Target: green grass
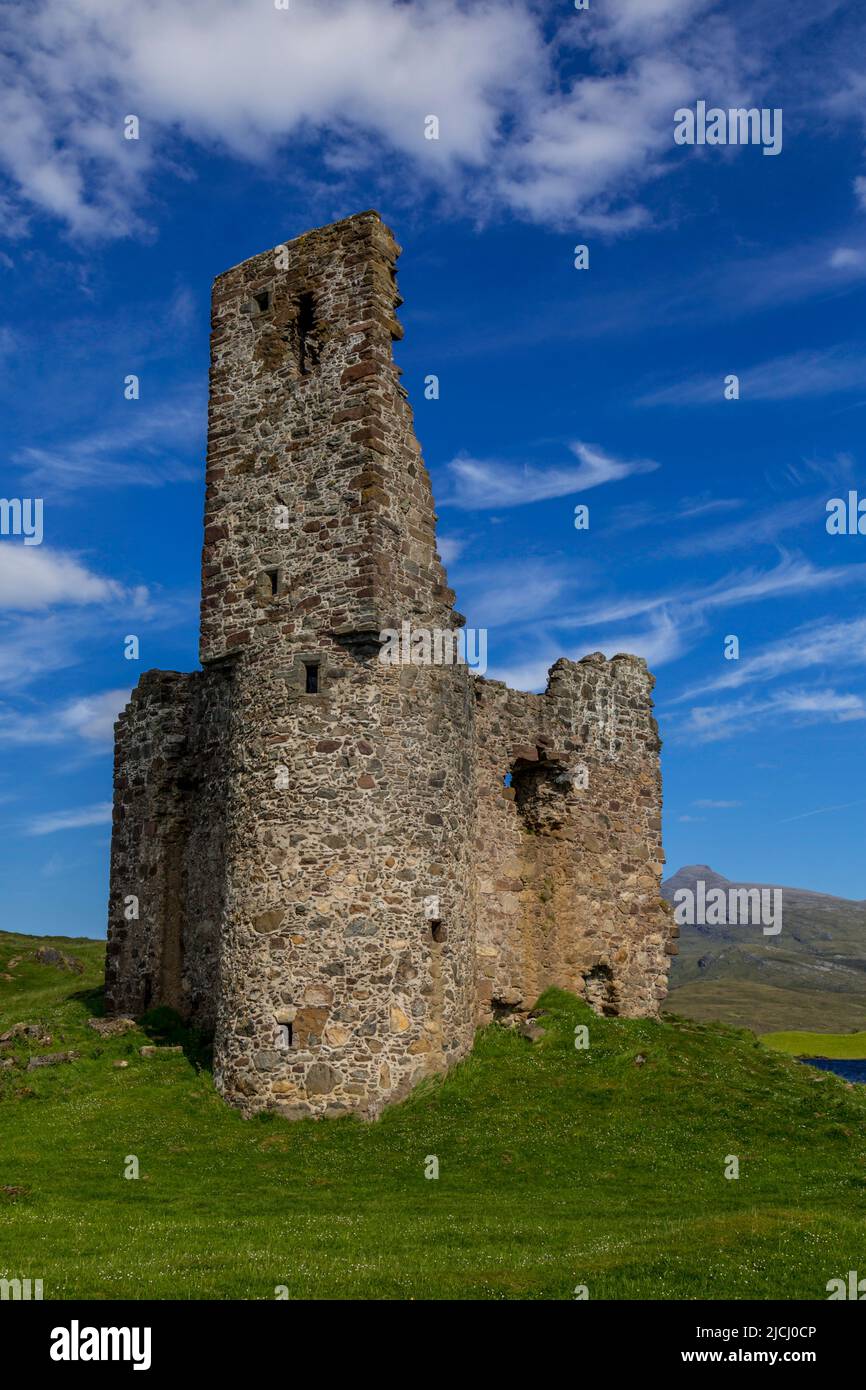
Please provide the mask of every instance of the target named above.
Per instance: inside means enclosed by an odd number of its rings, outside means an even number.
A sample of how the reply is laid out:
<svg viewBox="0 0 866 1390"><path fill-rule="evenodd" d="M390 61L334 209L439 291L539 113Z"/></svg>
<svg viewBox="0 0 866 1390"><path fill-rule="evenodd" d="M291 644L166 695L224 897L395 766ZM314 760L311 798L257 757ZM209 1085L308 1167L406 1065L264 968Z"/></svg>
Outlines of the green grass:
<svg viewBox="0 0 866 1390"><path fill-rule="evenodd" d="M866 1059L866 1032L846 1034L790 1031L763 1034L761 1040L766 1046L793 1056L804 1057L822 1057L830 1059Z"/></svg>
<svg viewBox="0 0 866 1390"><path fill-rule="evenodd" d="M287 1285L291 1299L570 1299L580 1283L594 1299L826 1298L826 1281L863 1265L866 1210L866 1093L765 1048L749 1033L677 1019L663 1022L602 1020L565 992L548 992L545 1038L534 1045L495 1025L480 1035L474 1053L446 1078L428 1082L372 1126L353 1120L289 1123L273 1115L246 1122L216 1096L199 1042L188 1038L188 1054L143 1060L137 1049L167 1024L165 1016L118 1040L101 1041L85 1022L99 1007L101 943L55 941L86 964L84 976L70 976L25 958L10 971L7 960L33 951L34 938L0 935L0 1012L0 1032L16 1021L44 1021L54 1037L48 1051L77 1048L80 1061L27 1073L20 1067L0 1071L0 1276L42 1278L46 1298L272 1299L276 1285ZM124 1180L124 1161L132 1153L140 1160L140 1180ZM589 1026L590 1050L573 1047L578 1022ZM439 1158L440 1179L424 1180L425 1156ZM740 1159L740 1180L724 1179L726 1157ZM24 1060L29 1045L15 1043L14 1054Z"/></svg>
<svg viewBox="0 0 866 1390"><path fill-rule="evenodd" d="M832 992L805 985L801 988L785 988L752 979L720 977L686 984L670 989L665 1006L675 1013L703 1022L718 1021L739 1028L748 1028L759 1034L797 1029L829 1029L838 1033L859 1031L866 1025L866 996L855 993Z"/></svg>

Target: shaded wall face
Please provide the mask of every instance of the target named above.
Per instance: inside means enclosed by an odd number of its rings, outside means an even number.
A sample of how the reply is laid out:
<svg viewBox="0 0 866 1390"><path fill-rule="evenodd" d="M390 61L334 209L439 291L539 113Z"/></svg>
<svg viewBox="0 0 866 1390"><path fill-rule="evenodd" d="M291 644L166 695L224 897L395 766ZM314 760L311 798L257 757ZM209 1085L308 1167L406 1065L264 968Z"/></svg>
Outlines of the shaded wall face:
<svg viewBox="0 0 866 1390"><path fill-rule="evenodd" d="M183 884L185 910L183 944L182 1014L197 1026L211 1033L215 1025L218 993L219 942L224 910L226 854L226 826L225 813L231 757L229 741L235 682L235 671L229 665L210 668L193 676L187 759L181 775L181 789L188 805Z"/></svg>
<svg viewBox="0 0 866 1390"><path fill-rule="evenodd" d="M221 995L215 1054L217 1087L247 1112L273 1106L286 1115L335 1114L350 1108L372 1115L430 1071L441 1070L471 1047L474 1025L474 928L469 836L473 807L470 749L471 694L466 669L384 668L375 657L332 650L321 663L319 693L306 695L301 671L271 672L246 662L238 673L227 850L228 888L221 952Z"/></svg>
<svg viewBox="0 0 866 1390"><path fill-rule="evenodd" d="M554 984L582 995L600 1011L639 1015L654 1013L666 990L671 923L659 896L662 865L658 737L651 711L651 679L640 661L594 657L580 663L558 662L544 696L512 692L494 682L479 682L478 731L479 818L476 845L479 903L478 952L480 1020L505 1007L530 1006L544 989Z"/></svg>
<svg viewBox="0 0 866 1390"><path fill-rule="evenodd" d="M117 726L115 746L114 803L109 898L109 921L106 966L106 1002L111 1011L139 1015L157 1002L179 1003L184 900L178 881L181 877L186 836L186 804L178 785L185 750L190 678L178 674L152 672L143 678Z"/></svg>
<svg viewBox="0 0 866 1390"><path fill-rule="evenodd" d="M106 996L109 1011L138 1015L157 1005L171 1006L186 1019L206 1029L213 1027L224 872L223 838L228 719L231 696L230 670L191 674L148 672L143 676L116 728L114 816L111 851Z"/></svg>

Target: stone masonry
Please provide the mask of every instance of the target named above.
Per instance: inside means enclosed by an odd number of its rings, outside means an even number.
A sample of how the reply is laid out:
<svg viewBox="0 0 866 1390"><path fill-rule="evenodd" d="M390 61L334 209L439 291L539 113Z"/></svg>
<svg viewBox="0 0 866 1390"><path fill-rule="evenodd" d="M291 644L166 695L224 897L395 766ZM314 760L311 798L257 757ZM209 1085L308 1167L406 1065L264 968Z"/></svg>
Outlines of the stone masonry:
<svg viewBox="0 0 866 1390"><path fill-rule="evenodd" d="M467 1053L478 1025L512 1009L528 1008L550 984L573 990L605 1014L652 1016L665 994L674 927L659 894L662 866L659 743L646 664L631 655L556 662L544 694L521 693L474 675L465 664L382 664L382 633L402 626L451 633L462 625L436 548L433 500L391 344L398 337L395 239L376 213L367 211L254 257L218 277L214 285L199 672L146 672L117 724L106 992L110 1012L137 1015L163 1004L214 1035L215 1078L220 1094L247 1113L271 1107L288 1116L378 1113L428 1074L442 1071Z"/></svg>

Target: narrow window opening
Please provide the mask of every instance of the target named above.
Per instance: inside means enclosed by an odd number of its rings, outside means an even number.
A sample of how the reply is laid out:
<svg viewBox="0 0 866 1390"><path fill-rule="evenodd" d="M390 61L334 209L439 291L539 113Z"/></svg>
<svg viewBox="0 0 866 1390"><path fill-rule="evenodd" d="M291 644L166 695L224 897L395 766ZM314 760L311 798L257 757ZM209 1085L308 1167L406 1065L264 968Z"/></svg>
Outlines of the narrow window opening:
<svg viewBox="0 0 866 1390"><path fill-rule="evenodd" d="M309 373L311 368L318 365L318 347L313 335L316 327L315 312L315 301L312 293L304 292L299 296L297 322L298 364L301 374L305 375Z"/></svg>
<svg viewBox="0 0 866 1390"><path fill-rule="evenodd" d="M434 920L430 922L432 939L436 943L441 943L445 941L446 937L446 929L440 920Z"/></svg>
<svg viewBox="0 0 866 1390"><path fill-rule="evenodd" d="M293 1023L287 1023L278 1025L280 1047L284 1050L289 1050L293 1045Z"/></svg>
<svg viewBox="0 0 866 1390"><path fill-rule="evenodd" d="M265 569L264 574L271 596L277 596L279 591L279 571L277 567Z"/></svg>
<svg viewBox="0 0 866 1390"><path fill-rule="evenodd" d="M319 692L319 663L305 663L305 693L314 694Z"/></svg>
<svg viewBox="0 0 866 1390"><path fill-rule="evenodd" d="M271 306L271 292L266 290L252 296L259 312L266 312Z"/></svg>

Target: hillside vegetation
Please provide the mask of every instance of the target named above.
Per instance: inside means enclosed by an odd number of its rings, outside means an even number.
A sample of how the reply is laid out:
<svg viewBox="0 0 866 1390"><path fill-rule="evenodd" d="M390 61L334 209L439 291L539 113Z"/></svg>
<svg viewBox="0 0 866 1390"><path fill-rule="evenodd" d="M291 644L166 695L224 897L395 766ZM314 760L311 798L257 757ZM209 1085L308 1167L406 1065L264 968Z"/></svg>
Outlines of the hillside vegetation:
<svg viewBox="0 0 866 1390"><path fill-rule="evenodd" d="M805 1029L839 1032L862 1030L866 1024L866 903L795 888L781 887L782 929L778 935L764 935L760 924L682 925L678 953L672 964L668 1008L701 1021L717 1020L763 1033L778 1030ZM729 880L705 864L682 867L662 884L662 894L672 906L677 888L694 890L698 881L723 890L769 886Z"/></svg>
<svg viewBox="0 0 866 1390"><path fill-rule="evenodd" d="M844 1034L797 1031L764 1034L761 1040L768 1046L791 1056L849 1060L866 1059L866 1032Z"/></svg>
<svg viewBox="0 0 866 1390"><path fill-rule="evenodd" d="M0 1035L17 1023L41 1024L52 1042L17 1035L0 1053L17 1065L0 1069L0 1276L42 1278L46 1298L270 1299L284 1285L291 1299L570 1299L582 1284L593 1299L826 1298L826 1282L862 1265L866 1188L866 1090L769 1051L748 1033L683 1021L602 1021L568 994L552 991L543 997L545 1034L534 1044L496 1024L480 1035L474 1053L445 1079L431 1080L374 1125L350 1119L292 1124L272 1115L246 1122L215 1095L204 1046L167 1014L152 1014L134 1033L102 1040L86 1021L101 1010L101 942L0 935ZM44 944L82 963L82 974L35 960ZM182 1041L185 1053L141 1057L139 1048L154 1041ZM26 1070L28 1057L79 1051L77 1060ZM739 1156L739 1180L723 1177L729 1154ZM590 1048L575 1050L576 1026L588 1026ZM131 1154L140 1162L139 1180L122 1176ZM425 1180L425 1162L438 1157L439 1180Z"/></svg>

